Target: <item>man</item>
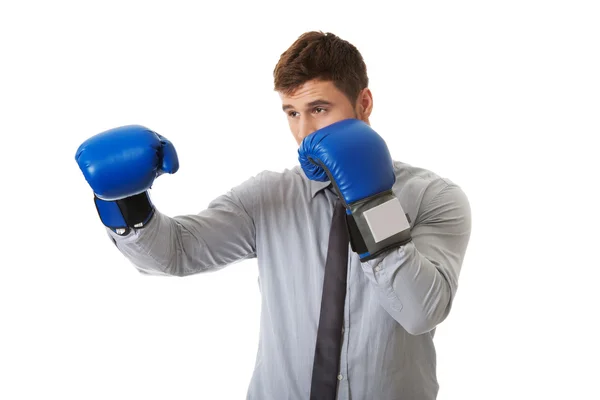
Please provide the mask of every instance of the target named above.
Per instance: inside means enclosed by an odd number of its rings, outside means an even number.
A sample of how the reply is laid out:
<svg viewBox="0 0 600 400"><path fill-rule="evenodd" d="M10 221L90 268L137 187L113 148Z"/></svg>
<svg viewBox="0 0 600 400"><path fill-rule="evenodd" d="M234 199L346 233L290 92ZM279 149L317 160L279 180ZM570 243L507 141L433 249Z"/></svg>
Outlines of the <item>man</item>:
<svg viewBox="0 0 600 400"><path fill-rule="evenodd" d="M470 206L464 193L455 183L432 172L391 159L384 142L368 125L373 103L364 62L356 47L330 33L308 32L300 36L281 57L274 71L274 82L293 135L299 146L300 166L278 173L265 170L212 201L206 209L196 215L172 217L163 214L153 205L147 193L154 179L164 173L174 173L179 169L175 148L166 138L140 126L121 127L94 136L81 145L75 157L94 192L98 214L119 251L144 273L184 276L219 268L247 258L257 258L262 301L259 348L247 399L260 400L301 399L326 399L429 400L437 398L436 355L433 340L435 329L450 312L470 234Z"/></svg>

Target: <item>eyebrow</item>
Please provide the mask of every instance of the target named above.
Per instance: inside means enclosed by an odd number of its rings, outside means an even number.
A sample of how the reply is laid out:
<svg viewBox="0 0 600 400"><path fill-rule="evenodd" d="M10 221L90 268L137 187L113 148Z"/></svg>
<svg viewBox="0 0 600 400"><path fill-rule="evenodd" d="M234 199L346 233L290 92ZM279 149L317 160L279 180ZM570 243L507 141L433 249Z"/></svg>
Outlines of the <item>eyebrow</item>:
<svg viewBox="0 0 600 400"><path fill-rule="evenodd" d="M327 105L332 105L332 103L326 100L322 99L318 99L308 103L306 106L306 109L312 108L316 106ZM291 104L285 104L282 106L282 110L285 111L294 108Z"/></svg>

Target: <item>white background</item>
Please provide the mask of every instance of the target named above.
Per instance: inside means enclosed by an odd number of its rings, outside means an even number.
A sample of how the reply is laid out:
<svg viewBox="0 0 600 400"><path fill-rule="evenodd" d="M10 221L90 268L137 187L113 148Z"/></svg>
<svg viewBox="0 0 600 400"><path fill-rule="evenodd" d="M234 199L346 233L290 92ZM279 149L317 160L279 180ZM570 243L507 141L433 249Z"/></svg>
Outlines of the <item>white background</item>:
<svg viewBox="0 0 600 400"><path fill-rule="evenodd" d="M256 261L238 263L216 273L180 278L146 277L136 271L108 239L93 207L92 194L73 157L79 144L93 134L124 124L144 124L173 141L180 157L180 172L158 178L152 191L153 201L168 215L197 213L218 195L264 169L279 171L297 164L297 149L272 86L272 70L280 55L303 31L328 30L355 44L366 58L375 104L371 124L387 141L393 158L432 170L460 184L472 205L473 231L452 313L437 331L439 399L598 399L599 347L599 255L598 146L600 99L600 15L594 1L517 1L493 2L469 1L403 3L392 6L377 2L191 2L109 1L95 2L2 2L0 9L0 121L2 152L0 319L0 399L243 399L251 376L258 339L259 298Z"/></svg>

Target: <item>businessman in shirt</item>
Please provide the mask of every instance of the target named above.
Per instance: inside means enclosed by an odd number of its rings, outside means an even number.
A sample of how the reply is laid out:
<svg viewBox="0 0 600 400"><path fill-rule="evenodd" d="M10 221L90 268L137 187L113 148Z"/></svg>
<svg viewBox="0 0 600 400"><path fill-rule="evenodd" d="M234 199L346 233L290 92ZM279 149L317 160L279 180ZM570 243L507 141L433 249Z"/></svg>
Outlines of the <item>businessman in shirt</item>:
<svg viewBox="0 0 600 400"><path fill-rule="evenodd" d="M248 390L248 400L325 399L326 395L316 395L316 353L335 352L335 399L432 400L437 397L436 353L433 340L435 329L450 313L471 231L470 207L466 195L456 183L425 169L392 159L382 137L400 132L375 132L368 121L374 104L364 61L356 47L332 33L304 32L281 56L274 70L274 89L278 92L291 132L298 145L299 165L281 172L261 171L212 201L207 208L194 215L167 216L152 202L147 192L156 177L175 172L179 169L176 148L166 137L142 126L118 127L89 138L77 150L76 159L94 194L94 201L99 217L117 248L141 273L185 276L216 269L244 259L257 258L261 301L260 338L254 372ZM326 286L326 263L330 263L335 209L342 208L347 238L341 239L344 271L340 314L339 347L332 347L326 339L319 343L323 350L316 351L322 325L327 324L325 296L341 289Z"/></svg>

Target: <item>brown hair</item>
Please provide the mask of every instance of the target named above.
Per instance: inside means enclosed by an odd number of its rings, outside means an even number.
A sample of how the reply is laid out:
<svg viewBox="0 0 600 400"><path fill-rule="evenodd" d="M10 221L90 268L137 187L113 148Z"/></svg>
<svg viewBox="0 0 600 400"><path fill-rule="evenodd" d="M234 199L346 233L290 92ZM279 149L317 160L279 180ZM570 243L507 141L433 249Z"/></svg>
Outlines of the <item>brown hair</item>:
<svg viewBox="0 0 600 400"><path fill-rule="evenodd" d="M282 54L274 70L274 89L285 94L289 94L307 81L315 79L332 81L335 86L347 96L354 105L361 90L368 86L368 78L365 63L360 53L355 46L331 33L324 33L320 31L311 31L303 34Z"/></svg>

